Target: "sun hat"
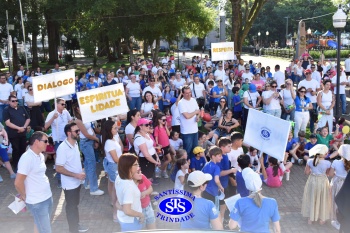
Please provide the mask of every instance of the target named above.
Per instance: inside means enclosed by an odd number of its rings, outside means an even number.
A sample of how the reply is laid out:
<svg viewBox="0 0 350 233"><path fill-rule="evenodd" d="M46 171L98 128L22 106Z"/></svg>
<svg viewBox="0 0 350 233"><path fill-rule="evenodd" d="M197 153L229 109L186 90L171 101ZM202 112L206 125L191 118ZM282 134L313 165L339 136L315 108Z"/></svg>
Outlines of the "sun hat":
<svg viewBox="0 0 350 233"><path fill-rule="evenodd" d="M145 118L142 118L138 120L137 125L138 126L144 125L145 124L149 124L151 121Z"/></svg>
<svg viewBox="0 0 350 233"><path fill-rule="evenodd" d="M309 73L311 74L313 72L309 69L306 69L304 72L304 74Z"/></svg>
<svg viewBox="0 0 350 233"><path fill-rule="evenodd" d="M343 146L342 144L338 150L340 156L341 156L348 161L350 161L350 145L346 144L343 144Z"/></svg>
<svg viewBox="0 0 350 233"><path fill-rule="evenodd" d="M195 155L205 151L202 147L198 146L193 149L193 154L195 154Z"/></svg>
<svg viewBox="0 0 350 233"><path fill-rule="evenodd" d="M323 155L327 154L329 149L328 148L326 145L320 144L315 145L312 149L309 150L309 155L312 156L316 156L314 155L319 154Z"/></svg>
<svg viewBox="0 0 350 233"><path fill-rule="evenodd" d="M191 172L188 177L188 181L187 182L191 181L194 184L192 185L188 185L191 187L198 187L202 185L206 182L212 180L212 176L210 174L204 173L201 171L196 170L196 171Z"/></svg>
<svg viewBox="0 0 350 233"><path fill-rule="evenodd" d="M262 181L260 176L250 168L248 167L244 169L243 168L242 174L245 184L246 188L250 191L255 192L255 193L261 190L262 185Z"/></svg>

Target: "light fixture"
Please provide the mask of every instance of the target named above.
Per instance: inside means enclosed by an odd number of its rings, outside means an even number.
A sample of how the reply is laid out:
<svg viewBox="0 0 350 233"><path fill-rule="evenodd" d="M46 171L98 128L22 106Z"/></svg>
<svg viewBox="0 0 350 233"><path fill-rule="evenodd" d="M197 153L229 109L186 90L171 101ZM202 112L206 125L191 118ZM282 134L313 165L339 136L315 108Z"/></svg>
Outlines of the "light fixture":
<svg viewBox="0 0 350 233"><path fill-rule="evenodd" d="M340 4L338 9L333 16L333 24L334 28L344 28L346 24L347 16L341 8Z"/></svg>
<svg viewBox="0 0 350 233"><path fill-rule="evenodd" d="M261 36L261 34L262 33L258 32L258 36Z"/></svg>
<svg viewBox="0 0 350 233"><path fill-rule="evenodd" d="M311 34L311 29L309 28L308 27L307 34Z"/></svg>
<svg viewBox="0 0 350 233"><path fill-rule="evenodd" d="M266 33L267 37L269 34L269 32L267 30Z"/></svg>

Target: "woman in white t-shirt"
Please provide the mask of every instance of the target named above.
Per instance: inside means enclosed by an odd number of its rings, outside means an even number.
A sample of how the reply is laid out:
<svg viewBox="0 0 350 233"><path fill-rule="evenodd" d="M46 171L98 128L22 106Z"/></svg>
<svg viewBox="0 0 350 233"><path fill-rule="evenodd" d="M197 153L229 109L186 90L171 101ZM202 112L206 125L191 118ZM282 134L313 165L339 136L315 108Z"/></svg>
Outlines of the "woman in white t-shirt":
<svg viewBox="0 0 350 233"><path fill-rule="evenodd" d="M335 97L331 89L331 80L325 80L323 83L323 88L324 89L319 92L318 91L317 97L318 113L321 114L321 118L319 119L318 126L320 128L324 127L328 122L329 133L333 132L333 108L335 104Z"/></svg>
<svg viewBox="0 0 350 233"><path fill-rule="evenodd" d="M130 110L127 115L127 121L128 123L125 129L125 133L127 140L129 144L129 150L133 144L134 140L134 135L135 129L137 125L138 120L141 118L140 111L136 110L138 109L132 109L134 110Z"/></svg>
<svg viewBox="0 0 350 233"><path fill-rule="evenodd" d="M161 163L154 147L154 142L148 133L151 121L145 118L138 119L138 121L134 136L134 147L136 155L139 157L139 161L142 173L149 179L153 182L153 177L155 169L155 166L160 166Z"/></svg>
<svg viewBox="0 0 350 233"><path fill-rule="evenodd" d="M130 79L131 77L131 82L130 82L126 85L126 89L125 92L127 97L129 101L129 104L130 110L135 108L140 111L142 99L141 98L141 94L142 92L140 84L137 82L136 81L136 76L135 74L131 74Z"/></svg>
<svg viewBox="0 0 350 233"><path fill-rule="evenodd" d="M16 77L16 83L14 87L14 92L15 90L18 101L18 105L20 106L24 106L24 102L22 94L22 90L24 86L22 77L17 77L16 75L17 79Z"/></svg>
<svg viewBox="0 0 350 233"><path fill-rule="evenodd" d="M280 93L283 99L283 105L284 111L282 111L282 115L281 118L285 120L286 120L288 116L290 117L289 120L294 121L295 109L294 99L296 98L296 93L293 87L293 82L291 79L287 79L285 83L286 83L286 88L284 89L282 89L281 93Z"/></svg>
<svg viewBox="0 0 350 233"><path fill-rule="evenodd" d="M141 193L138 187L138 183L142 178L142 174L140 169L140 165L137 157L133 154L126 153L122 156L119 161L118 168L118 175L116 179L115 184L114 191L116 192L118 199L118 204L120 207L117 212L117 219L121 227L121 232L132 231L137 231L142 229L142 225L145 217L142 212L141 197Z"/></svg>
<svg viewBox="0 0 350 233"><path fill-rule="evenodd" d="M261 100L261 97L259 93L257 92L256 87L254 84L250 84L249 86L249 90L245 91L243 95L243 100L244 106L243 110L244 112L244 116L242 120L242 126L244 130L245 130L247 118L248 118L249 109L252 108L259 108Z"/></svg>
<svg viewBox="0 0 350 233"><path fill-rule="evenodd" d="M22 93L23 105L26 106L27 106L24 100L25 95L28 94L28 86L31 85L30 82L26 81L23 82L24 87L22 89ZM23 81L23 76L22 79Z"/></svg>
<svg viewBox="0 0 350 233"><path fill-rule="evenodd" d="M283 97L282 97L280 92L277 92L277 83L276 81L272 81L271 83L270 81L270 86L271 90L270 91L266 91L264 92L262 97L263 99L263 103L265 104L266 108L266 113L277 117L280 118L282 113L280 104L283 103Z"/></svg>
<svg viewBox="0 0 350 233"><path fill-rule="evenodd" d="M153 116L152 111L153 110L155 109L155 104L154 97L151 91L146 91L144 95L144 98L145 102L141 104L141 109L140 114L141 112L141 117L147 117L148 119L152 119Z"/></svg>
<svg viewBox="0 0 350 233"><path fill-rule="evenodd" d="M117 210L118 206L116 192L114 188L114 184L117 174L118 176L117 168L119 159L122 154L122 148L119 140L114 136L118 134L118 123L111 120L107 120L103 125L102 138L102 146L104 149L105 157L103 162L103 166L105 171L108 175L108 191L111 201L113 205L113 221L117 222Z"/></svg>

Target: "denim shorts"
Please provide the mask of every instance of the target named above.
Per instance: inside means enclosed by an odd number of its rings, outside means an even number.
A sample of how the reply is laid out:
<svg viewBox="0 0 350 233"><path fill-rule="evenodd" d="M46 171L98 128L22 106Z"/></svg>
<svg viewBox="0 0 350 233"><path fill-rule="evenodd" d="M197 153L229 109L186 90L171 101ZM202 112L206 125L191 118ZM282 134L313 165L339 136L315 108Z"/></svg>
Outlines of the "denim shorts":
<svg viewBox="0 0 350 233"><path fill-rule="evenodd" d="M51 221L52 209L53 201L52 197L51 197L46 200L42 202L34 204L30 204L26 203L27 207L34 219L35 224L37 227L39 231L39 233L51 233Z"/></svg>
<svg viewBox="0 0 350 233"><path fill-rule="evenodd" d="M117 175L118 173L117 168L117 164L115 163L109 162L105 157L103 161L103 166L105 171L108 175L109 180L114 183Z"/></svg>
<svg viewBox="0 0 350 233"><path fill-rule="evenodd" d="M152 207L152 206L151 202L147 207L143 208L142 207L142 212L145 218L145 224L147 225L155 223L155 218L154 211Z"/></svg>
<svg viewBox="0 0 350 233"><path fill-rule="evenodd" d="M7 149L3 148L0 147L0 158L1 158L3 162L8 162L9 161L8 152L7 154Z"/></svg>

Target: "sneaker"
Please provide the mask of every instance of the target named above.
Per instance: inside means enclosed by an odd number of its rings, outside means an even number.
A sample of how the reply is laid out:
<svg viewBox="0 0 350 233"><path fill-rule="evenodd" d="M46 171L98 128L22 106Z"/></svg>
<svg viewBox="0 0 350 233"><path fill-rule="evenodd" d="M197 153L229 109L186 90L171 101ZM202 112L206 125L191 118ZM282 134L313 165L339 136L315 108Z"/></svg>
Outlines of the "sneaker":
<svg viewBox="0 0 350 233"><path fill-rule="evenodd" d="M16 173L12 174L10 176L11 179L15 179L16 177Z"/></svg>
<svg viewBox="0 0 350 233"><path fill-rule="evenodd" d="M294 156L293 158L292 156L291 161L294 165L295 161Z"/></svg>
<svg viewBox="0 0 350 233"><path fill-rule="evenodd" d="M167 170L169 170L170 171L172 167L172 163L170 162L167 166Z"/></svg>
<svg viewBox="0 0 350 233"><path fill-rule="evenodd" d="M78 231L81 232L86 232L90 229L87 227L83 226L79 224L79 226Z"/></svg>
<svg viewBox="0 0 350 233"><path fill-rule="evenodd" d="M58 180L57 188L61 189L62 187L61 182L62 181Z"/></svg>
<svg viewBox="0 0 350 233"><path fill-rule="evenodd" d="M298 159L298 163L299 165L303 165L303 159Z"/></svg>
<svg viewBox="0 0 350 233"><path fill-rule="evenodd" d="M153 179L152 184L153 185L159 185L159 180L157 179Z"/></svg>
<svg viewBox="0 0 350 233"><path fill-rule="evenodd" d="M3 179L0 174L0 182L3 182Z"/></svg>
<svg viewBox="0 0 350 233"><path fill-rule="evenodd" d="M331 221L331 225L336 229L339 230L340 228L340 224L336 221Z"/></svg>
<svg viewBox="0 0 350 233"><path fill-rule="evenodd" d="M168 179L166 178L170 178L169 177L166 171L163 171L162 173L162 177Z"/></svg>
<svg viewBox="0 0 350 233"><path fill-rule="evenodd" d="M159 195L159 192L153 191L151 194L151 196L155 196Z"/></svg>
<svg viewBox="0 0 350 233"><path fill-rule="evenodd" d="M88 186L84 186L86 190L90 189L90 185L86 185Z"/></svg>
<svg viewBox="0 0 350 233"><path fill-rule="evenodd" d="M5 164L3 162L2 167L6 168Z"/></svg>
<svg viewBox="0 0 350 233"><path fill-rule="evenodd" d="M99 195L103 195L104 193L104 191L97 189L99 190L93 191L95 192L90 192L90 195L99 196Z"/></svg>

